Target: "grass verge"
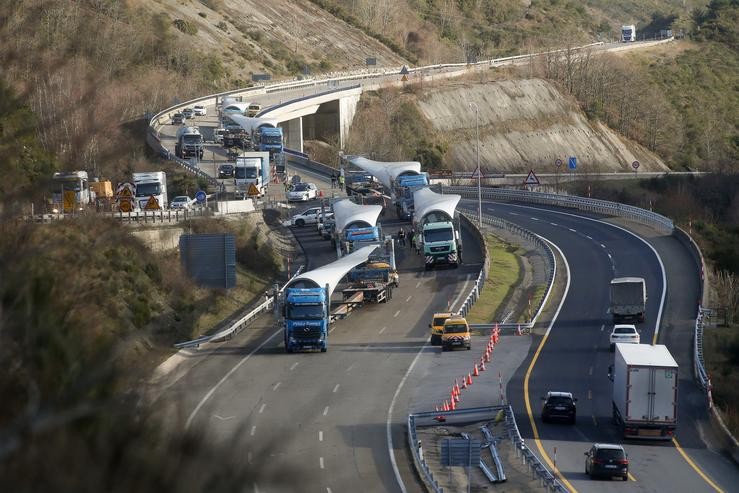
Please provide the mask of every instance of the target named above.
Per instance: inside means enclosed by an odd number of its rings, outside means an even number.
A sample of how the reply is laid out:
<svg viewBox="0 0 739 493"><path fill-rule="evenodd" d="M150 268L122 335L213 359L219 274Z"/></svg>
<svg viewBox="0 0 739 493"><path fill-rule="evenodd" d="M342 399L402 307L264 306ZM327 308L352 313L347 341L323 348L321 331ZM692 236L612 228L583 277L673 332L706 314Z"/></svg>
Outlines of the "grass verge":
<svg viewBox="0 0 739 493"><path fill-rule="evenodd" d="M734 324L733 326L705 329L704 334L704 361L713 386L712 392L715 404L719 408L727 426L735 437L739 436L739 372L736 365L739 361L739 324Z"/></svg>
<svg viewBox="0 0 739 493"><path fill-rule="evenodd" d="M517 255L518 248L492 235L487 235L487 255L491 259L489 276L485 283L480 297L474 305L467 318L470 323L488 323L498 316L502 316L499 311L522 281L523 275Z"/></svg>

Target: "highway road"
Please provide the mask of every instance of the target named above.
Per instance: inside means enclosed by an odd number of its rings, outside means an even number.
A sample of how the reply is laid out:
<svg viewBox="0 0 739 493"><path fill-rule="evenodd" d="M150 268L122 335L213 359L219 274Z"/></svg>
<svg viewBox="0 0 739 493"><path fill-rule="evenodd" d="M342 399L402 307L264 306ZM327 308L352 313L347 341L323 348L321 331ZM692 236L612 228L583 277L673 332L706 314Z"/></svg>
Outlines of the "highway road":
<svg viewBox="0 0 739 493"><path fill-rule="evenodd" d="M690 356L685 346L691 342L688 328L693 321L698 285L697 274L684 266L693 266L687 252L675 247L673 238L657 236L651 240L659 249L655 252L643 241L622 229L567 212L508 204L484 203L484 212L504 218L540 234L560 247L569 265L571 284L562 308L540 352L536 354L542 337L534 341L529 358L509 383L507 391L515 410L521 433L530 438L538 437L551 465L556 447L556 467L573 491L676 491L731 491L739 478L739 471L733 463L708 448L697 431L705 427L706 412L700 392L693 382ZM629 441L625 443L630 460L631 480L626 486L617 482L591 481L584 473L584 453L592 442L624 443L611 422L611 383L607 377L607 369L613 358L608 341L612 321L608 313L608 282L612 277L636 275L646 278L648 293L647 320L638 326L643 344L652 342L658 322L663 318L656 341L666 342L681 366L678 437L683 453L672 443ZM549 390L572 391L578 399L578 425L543 424L539 417L541 398ZM657 253L664 257L666 278L676 282L666 292L665 311L661 312L664 285ZM524 387L527 380L533 424L526 410ZM464 206L475 211L475 201L465 201ZM691 466L683 456L686 452L697 467ZM535 355L537 360L529 372L529 362ZM681 331L679 341L674 338L674 331Z"/></svg>

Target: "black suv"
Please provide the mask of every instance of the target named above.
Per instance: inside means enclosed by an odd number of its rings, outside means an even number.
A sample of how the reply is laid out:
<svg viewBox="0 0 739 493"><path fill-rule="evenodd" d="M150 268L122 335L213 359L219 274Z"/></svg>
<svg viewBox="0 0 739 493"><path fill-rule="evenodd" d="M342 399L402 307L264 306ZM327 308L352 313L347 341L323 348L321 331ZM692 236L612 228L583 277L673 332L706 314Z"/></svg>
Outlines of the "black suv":
<svg viewBox="0 0 739 493"><path fill-rule="evenodd" d="M611 444L603 444L595 443L586 454L585 471L591 478L598 476L612 477L616 476L621 478L622 480L627 481L628 477L629 462L628 457L624 449L621 445Z"/></svg>
<svg viewBox="0 0 739 493"><path fill-rule="evenodd" d="M234 176L234 165L230 164L223 164L219 166L218 171L218 178L229 178Z"/></svg>
<svg viewBox="0 0 739 493"><path fill-rule="evenodd" d="M556 419L569 421L574 424L576 421L576 405L577 399L573 397L571 393L567 392L554 392L550 391L542 400L544 400L541 417L542 421L545 422Z"/></svg>

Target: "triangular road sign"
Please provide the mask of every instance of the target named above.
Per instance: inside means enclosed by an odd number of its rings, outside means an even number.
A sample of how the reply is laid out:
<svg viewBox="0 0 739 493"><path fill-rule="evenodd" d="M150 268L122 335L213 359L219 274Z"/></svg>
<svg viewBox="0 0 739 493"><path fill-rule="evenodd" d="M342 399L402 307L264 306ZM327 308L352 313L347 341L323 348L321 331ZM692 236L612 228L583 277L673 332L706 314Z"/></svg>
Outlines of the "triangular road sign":
<svg viewBox="0 0 739 493"><path fill-rule="evenodd" d="M154 195L151 195L146 204L144 208L146 210L159 210L160 206L157 199Z"/></svg>
<svg viewBox="0 0 739 493"><path fill-rule="evenodd" d="M484 176L481 172L480 168L478 166L472 174L472 178L483 178Z"/></svg>
<svg viewBox="0 0 739 493"><path fill-rule="evenodd" d="M248 195L251 197L259 196L260 195L259 191L254 183L251 183L248 190Z"/></svg>
<svg viewBox="0 0 739 493"><path fill-rule="evenodd" d="M539 185L540 183L538 178L533 171L531 169L527 177L524 182L525 185Z"/></svg>

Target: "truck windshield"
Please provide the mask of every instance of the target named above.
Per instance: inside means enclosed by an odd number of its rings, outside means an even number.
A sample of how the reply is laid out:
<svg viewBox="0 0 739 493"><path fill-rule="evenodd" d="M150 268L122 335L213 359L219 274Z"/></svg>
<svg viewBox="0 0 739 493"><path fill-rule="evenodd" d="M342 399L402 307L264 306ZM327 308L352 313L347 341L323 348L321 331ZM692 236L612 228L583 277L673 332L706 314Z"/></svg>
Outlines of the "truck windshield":
<svg viewBox="0 0 739 493"><path fill-rule="evenodd" d="M257 178L258 174L257 169L252 167L235 167L235 179L253 179Z"/></svg>
<svg viewBox="0 0 739 493"><path fill-rule="evenodd" d="M265 144L273 144L280 145L282 140L281 136L277 135L262 135L261 138L261 142Z"/></svg>
<svg viewBox="0 0 739 493"><path fill-rule="evenodd" d="M144 183L136 184L136 196L140 197L144 196L159 195L161 192L161 188L160 183Z"/></svg>
<svg viewBox="0 0 739 493"><path fill-rule="evenodd" d="M448 317L436 317L438 318L434 318L433 323L434 326L443 326L444 322L446 321Z"/></svg>
<svg viewBox="0 0 739 493"><path fill-rule="evenodd" d="M60 180L56 179L58 180L54 180L54 186L53 191L58 192L63 185L64 190L69 191L73 191L80 192L82 187L80 180Z"/></svg>
<svg viewBox="0 0 739 493"><path fill-rule="evenodd" d="M451 228L443 228L445 229L429 230L424 232L424 242L427 243L446 241L450 241L453 240L453 233Z"/></svg>
<svg viewBox="0 0 739 493"><path fill-rule="evenodd" d="M320 320L324 318L323 307L322 305L288 305L287 310L287 318L291 320Z"/></svg>
<svg viewBox="0 0 739 493"><path fill-rule="evenodd" d="M187 144L200 144L202 139L203 138L199 135L185 135L184 138L184 142Z"/></svg>

